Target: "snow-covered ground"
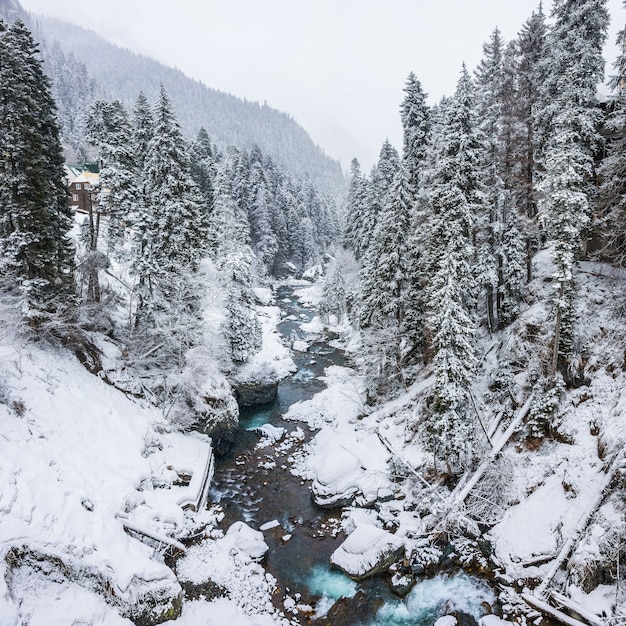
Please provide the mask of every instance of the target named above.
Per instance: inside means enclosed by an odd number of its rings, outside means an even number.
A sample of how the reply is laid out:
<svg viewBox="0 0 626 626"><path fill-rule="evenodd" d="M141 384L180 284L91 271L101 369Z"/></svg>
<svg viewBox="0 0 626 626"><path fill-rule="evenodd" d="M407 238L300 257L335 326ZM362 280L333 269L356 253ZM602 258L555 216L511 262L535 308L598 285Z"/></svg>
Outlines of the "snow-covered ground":
<svg viewBox="0 0 626 626"><path fill-rule="evenodd" d="M208 438L170 433L160 411L89 374L72 355L15 339L2 341L0 356L0 625L130 624L140 610L166 617L180 603L181 584L200 587L208 580L224 589L224 598L185 601L180 618L168 623L258 626L290 622L271 602L276 583L258 561L264 546L261 536L239 526L223 536L216 528L218 512L183 510L197 501L204 486L197 478L210 472L211 453ZM524 437L523 426L505 447L484 480L494 500L488 537L502 566L501 579L529 586L547 574L553 559L590 509L593 514L569 561L570 583L566 591L573 600L594 614L615 615L623 599L615 581L593 581L594 563L611 564L617 539L624 536L624 506L618 489L599 497L606 480L605 470L626 437L624 385L624 333L621 328L625 277L605 266L583 263L579 281L581 355L589 383L567 392L553 418L553 435L542 442ZM357 574L373 554L368 550L382 537L393 537L393 546L400 542L411 559L428 565L438 559L437 549L428 543L427 532L450 496L445 486L428 489L427 458L421 445L420 430L424 401L434 381L427 369L407 391L375 410L362 404L363 379L348 367L331 366L325 372L326 389L309 400L293 405L286 417L320 430L302 452L293 454L293 472L312 481L313 495L321 505L344 504L342 527L347 534L360 529L344 550ZM550 266L547 254L541 253L520 319L497 335L480 339L481 365L473 391L487 427L502 417L501 433L512 416L500 416L503 394L522 404L529 390L529 368L513 369L510 364L545 346ZM259 305L264 321L264 348L250 367L257 370L269 368L283 377L294 365L276 330L280 311L268 300ZM164 548L202 527L205 537L179 560L178 579L164 562ZM319 300L318 284L300 288L301 297L313 305ZM302 330L318 335L325 326L317 317ZM508 390L499 397L496 383L506 369ZM475 516L478 509L469 500L461 514ZM417 590L397 611L415 605ZM459 559L463 561L463 542L458 545Z"/></svg>

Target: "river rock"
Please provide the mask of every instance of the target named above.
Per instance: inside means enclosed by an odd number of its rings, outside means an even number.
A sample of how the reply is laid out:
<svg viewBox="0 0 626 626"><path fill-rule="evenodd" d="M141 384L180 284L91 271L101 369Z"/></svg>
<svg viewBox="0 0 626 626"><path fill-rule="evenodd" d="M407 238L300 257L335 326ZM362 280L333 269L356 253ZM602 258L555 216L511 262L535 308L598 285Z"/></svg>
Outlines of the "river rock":
<svg viewBox="0 0 626 626"><path fill-rule="evenodd" d="M272 425L268 423L258 427L253 430L263 438L269 443L275 443L283 439L286 433L286 429L282 427L277 427Z"/></svg>
<svg viewBox="0 0 626 626"><path fill-rule="evenodd" d="M263 381L234 381L235 389L235 396L240 407L245 407L258 406L272 402L276 399L278 384L277 380Z"/></svg>
<svg viewBox="0 0 626 626"><path fill-rule="evenodd" d="M393 575L390 582L391 591L398 596L402 597L406 596L416 583L415 577L410 574L403 574L398 572Z"/></svg>
<svg viewBox="0 0 626 626"><path fill-rule="evenodd" d="M343 448L338 447L333 449L326 455L325 460L319 469L311 486L312 497L317 505L324 508L341 507L351 505L360 490L357 484L363 473L360 460L349 451Z"/></svg>
<svg viewBox="0 0 626 626"><path fill-rule="evenodd" d="M356 528L331 556L331 563L343 571L349 576L358 581L385 571L391 564L402 556L404 552L404 544L401 539L379 528L363 523Z"/></svg>
<svg viewBox="0 0 626 626"><path fill-rule="evenodd" d="M263 558L270 548L264 540L263 533L253 529L242 521L238 521L231 525L225 536L221 541L224 545L228 545L232 551L233 548L255 560L259 560Z"/></svg>

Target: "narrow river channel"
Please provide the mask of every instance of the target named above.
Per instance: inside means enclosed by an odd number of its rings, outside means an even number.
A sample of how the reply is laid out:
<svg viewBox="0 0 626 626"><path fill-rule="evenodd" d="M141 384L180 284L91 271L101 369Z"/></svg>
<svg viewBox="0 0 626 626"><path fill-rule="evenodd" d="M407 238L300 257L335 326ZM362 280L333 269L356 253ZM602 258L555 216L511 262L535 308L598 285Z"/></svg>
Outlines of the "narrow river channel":
<svg viewBox="0 0 626 626"><path fill-rule="evenodd" d="M467 613L476 613L480 603L493 598L491 590L483 583L462 575L420 581L406 599L402 600L392 594L384 577L380 576L357 583L330 567L329 557L345 538L340 529L341 510L328 510L317 507L311 498L308 483L290 472L294 440L258 448L259 436L254 429L266 424L285 428L288 432L301 429L303 443L314 435L306 425L284 420L283 415L293 403L308 399L325 388L321 377L329 365L345 365L346 359L342 351L323 341L317 341L305 352L294 351L293 355L298 371L280 383L275 401L269 404L242 410L240 418L241 430L230 452L218 460L209 499L222 505L225 517L222 523L224 528L241 519L255 529L274 521L279 523L263 532L270 549L263 565L278 581L277 607L282 609L282 600L286 595L318 609L316 617L300 612L297 619L303 624L336 625L432 625L445 607L447 597L467 598ZM316 313L298 302L293 285L278 288L277 301L284 315L278 329L286 340L305 338L299 325L310 321Z"/></svg>

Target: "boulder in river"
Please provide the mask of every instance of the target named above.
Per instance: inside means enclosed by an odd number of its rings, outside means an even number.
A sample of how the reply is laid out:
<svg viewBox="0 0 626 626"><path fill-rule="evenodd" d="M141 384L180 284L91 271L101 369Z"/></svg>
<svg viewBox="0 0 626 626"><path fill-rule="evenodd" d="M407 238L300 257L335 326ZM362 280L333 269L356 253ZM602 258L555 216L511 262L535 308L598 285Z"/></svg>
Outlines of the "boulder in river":
<svg viewBox="0 0 626 626"><path fill-rule="evenodd" d="M262 559L269 550L268 546L264 539L262 532L253 529L242 521L238 521L231 525L221 543L229 546L231 550L234 549L246 555L250 558L256 560Z"/></svg>
<svg viewBox="0 0 626 626"><path fill-rule="evenodd" d="M240 407L245 407L258 406L272 402L276 398L279 380L250 380L248 381L234 381L235 389L235 396Z"/></svg>
<svg viewBox="0 0 626 626"><path fill-rule="evenodd" d="M353 579L360 580L383 572L395 561L399 559L404 553L404 544L401 539L377 527L366 524L361 524L356 528L331 556L331 563L343 571Z"/></svg>

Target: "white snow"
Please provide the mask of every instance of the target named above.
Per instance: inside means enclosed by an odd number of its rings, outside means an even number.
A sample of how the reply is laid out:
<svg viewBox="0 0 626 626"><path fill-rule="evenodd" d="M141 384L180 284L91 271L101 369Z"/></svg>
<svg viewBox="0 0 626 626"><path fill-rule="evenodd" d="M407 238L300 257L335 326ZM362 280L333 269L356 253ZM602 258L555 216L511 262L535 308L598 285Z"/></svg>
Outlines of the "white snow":
<svg viewBox="0 0 626 626"><path fill-rule="evenodd" d="M172 572L156 557L153 549L128 536L117 516L119 512L141 506L153 496L154 481L164 480L162 471L165 457L161 451L149 447L158 437L154 429L162 420L158 411L129 399L88 372L66 354L30 346L2 350L1 358L5 381L11 388L9 401L0 405L2 471L0 475L0 549L3 578L6 574L6 556L12 550L24 551L50 561L60 560L76 579L100 576L122 602L132 603L143 595L160 589L175 597L179 588ZM183 513L176 503L180 493L172 493L172 500L152 512L165 534L174 527L183 525ZM0 615L14 611L11 600L0 596ZM63 623L64 617L54 614L49 624Z"/></svg>
<svg viewBox="0 0 626 626"><path fill-rule="evenodd" d="M261 565L256 562L267 550L262 534L241 522L237 522L232 526L224 537L216 540L208 539L189 548L185 556L178 561L177 570L179 580L201 585L209 580L226 589L230 602L215 600L203 606L199 605L188 607L181 621L174 622L191 625L204 622L193 621L209 615L217 621L207 623L230 624L230 618L243 625L288 624L287 620L272 604L272 595L276 587L276 581L271 575L266 573Z"/></svg>

